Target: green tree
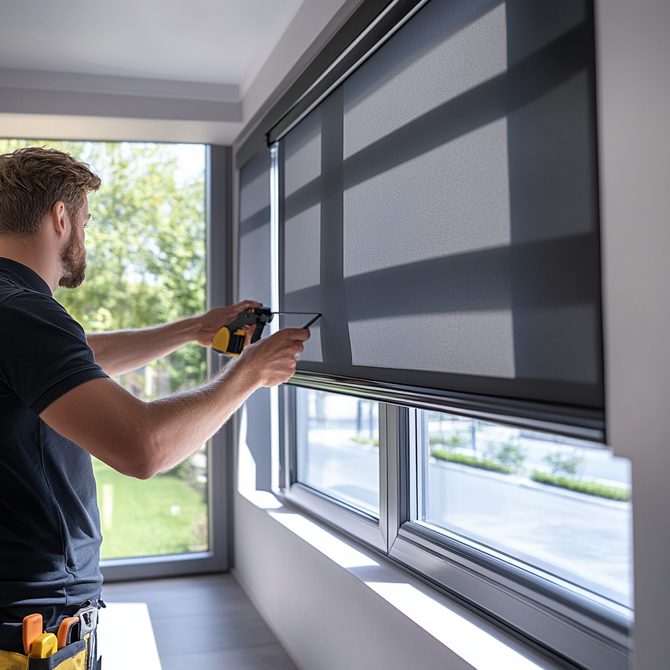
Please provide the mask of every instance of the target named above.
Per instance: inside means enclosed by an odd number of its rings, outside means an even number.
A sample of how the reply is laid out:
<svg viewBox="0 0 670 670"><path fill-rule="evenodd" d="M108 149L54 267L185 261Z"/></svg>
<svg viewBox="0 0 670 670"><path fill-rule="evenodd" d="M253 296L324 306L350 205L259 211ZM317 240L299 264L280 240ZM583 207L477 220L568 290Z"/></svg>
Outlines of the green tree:
<svg viewBox="0 0 670 670"><path fill-rule="evenodd" d="M523 466L526 456L525 452L521 446L513 442L505 442L507 443L489 445L486 454L487 457L505 467L511 472L520 472L523 468Z"/></svg>
<svg viewBox="0 0 670 670"><path fill-rule="evenodd" d="M551 474L555 476L564 474L573 477L578 477L581 472L584 459L583 455L579 455L576 451L568 452L564 452L559 450L546 455L543 460L550 466Z"/></svg>

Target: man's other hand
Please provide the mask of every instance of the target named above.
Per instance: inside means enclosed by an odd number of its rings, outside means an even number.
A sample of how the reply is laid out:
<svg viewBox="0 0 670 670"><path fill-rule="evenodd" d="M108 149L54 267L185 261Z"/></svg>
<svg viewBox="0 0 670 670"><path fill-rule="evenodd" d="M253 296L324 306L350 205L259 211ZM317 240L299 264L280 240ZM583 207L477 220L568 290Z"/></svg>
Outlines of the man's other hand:
<svg viewBox="0 0 670 670"><path fill-rule="evenodd" d="M295 372L297 362L296 358L304 349L304 342L309 339L310 333L308 329L293 329L287 328L246 347L239 359L239 364L251 367L260 377L262 386L269 387L286 382Z"/></svg>
<svg viewBox="0 0 670 670"><path fill-rule="evenodd" d="M225 325L235 320L239 314L245 310L255 307L259 307L263 304L255 301L245 300L231 306L211 309L199 317L200 327L196 335L196 342L201 345L207 347L211 346L212 340L218 331Z"/></svg>

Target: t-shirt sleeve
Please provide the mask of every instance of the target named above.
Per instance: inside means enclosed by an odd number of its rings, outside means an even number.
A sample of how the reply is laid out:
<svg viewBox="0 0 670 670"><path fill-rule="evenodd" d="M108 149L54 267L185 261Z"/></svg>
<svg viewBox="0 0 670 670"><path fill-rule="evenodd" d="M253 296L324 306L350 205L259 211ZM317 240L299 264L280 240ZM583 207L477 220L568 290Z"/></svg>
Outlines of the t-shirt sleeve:
<svg viewBox="0 0 670 670"><path fill-rule="evenodd" d="M22 291L0 304L0 387L5 386L9 392L13 392L38 415L52 403L69 391L90 380L107 376L95 361L93 353L87 342L84 330L57 301L49 296L29 291Z"/></svg>

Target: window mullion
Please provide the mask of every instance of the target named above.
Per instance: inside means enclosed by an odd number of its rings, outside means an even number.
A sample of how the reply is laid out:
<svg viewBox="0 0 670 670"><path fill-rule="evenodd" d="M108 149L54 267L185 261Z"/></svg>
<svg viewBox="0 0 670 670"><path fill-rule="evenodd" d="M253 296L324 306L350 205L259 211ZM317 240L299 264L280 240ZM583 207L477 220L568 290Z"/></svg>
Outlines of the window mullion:
<svg viewBox="0 0 670 670"><path fill-rule="evenodd" d="M382 424L382 414L380 410L380 442L380 469L382 500L381 521L385 524L382 529L385 534L387 549L390 552L402 524L407 518L408 512L407 505L410 494L412 468L409 467L408 446L410 436L409 423L410 410L396 405L381 405L385 419Z"/></svg>

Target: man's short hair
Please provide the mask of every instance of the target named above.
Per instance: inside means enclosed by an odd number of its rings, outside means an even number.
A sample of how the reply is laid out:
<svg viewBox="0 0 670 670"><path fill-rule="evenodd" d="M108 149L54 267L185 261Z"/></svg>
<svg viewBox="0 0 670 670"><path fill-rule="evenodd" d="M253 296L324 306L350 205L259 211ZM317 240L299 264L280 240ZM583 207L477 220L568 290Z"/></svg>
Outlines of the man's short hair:
<svg viewBox="0 0 670 670"><path fill-rule="evenodd" d="M77 214L83 205L86 194L100 187L101 179L90 170L88 165L78 161L68 154L54 149L47 149L43 147L26 147L7 154L0 155L0 235L5 234L24 236L31 236L38 232L44 218L58 201L63 201L70 220L74 223Z"/></svg>

